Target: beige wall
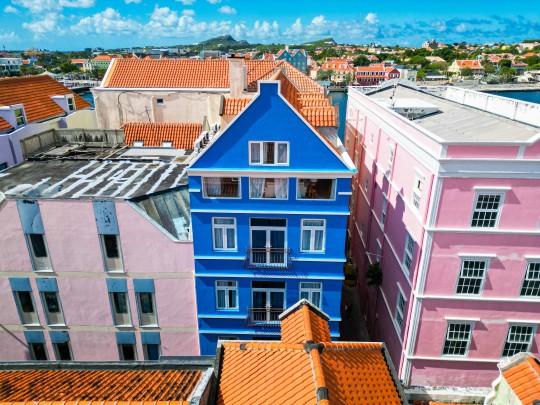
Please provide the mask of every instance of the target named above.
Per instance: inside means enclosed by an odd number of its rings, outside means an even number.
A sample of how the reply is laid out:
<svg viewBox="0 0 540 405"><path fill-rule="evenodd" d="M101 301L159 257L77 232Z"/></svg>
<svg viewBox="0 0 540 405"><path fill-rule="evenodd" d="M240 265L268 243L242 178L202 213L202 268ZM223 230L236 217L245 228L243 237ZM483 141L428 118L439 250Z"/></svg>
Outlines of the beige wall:
<svg viewBox="0 0 540 405"><path fill-rule="evenodd" d="M107 90L96 88L92 90L97 116L98 127L102 129L119 129L125 122L192 122L201 123L206 115L209 124L220 123L219 111L221 95L228 95L228 89L220 93L190 92L177 90L163 91L131 90ZM164 104L160 105L156 104L156 99L164 99Z"/></svg>
<svg viewBox="0 0 540 405"><path fill-rule="evenodd" d="M94 129L98 128L97 123L97 118L95 110L79 110L65 117L65 121L68 128L75 128Z"/></svg>

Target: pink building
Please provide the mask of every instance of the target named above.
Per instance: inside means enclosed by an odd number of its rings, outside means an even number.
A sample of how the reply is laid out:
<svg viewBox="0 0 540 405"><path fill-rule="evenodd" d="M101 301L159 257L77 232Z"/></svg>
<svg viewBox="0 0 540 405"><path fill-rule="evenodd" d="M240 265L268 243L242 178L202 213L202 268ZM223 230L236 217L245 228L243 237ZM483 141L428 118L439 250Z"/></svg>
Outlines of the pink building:
<svg viewBox="0 0 540 405"><path fill-rule="evenodd" d="M0 289L0 324L0 359L4 361L27 360L77 360L84 361L156 359L160 355L199 355L194 285L193 250L190 232L189 201L184 165L171 163L177 156L159 156L160 149L141 150L120 148L108 150L85 148L78 153L67 147L54 151L56 158L26 162L7 169L0 178ZM107 160L97 158L106 151ZM160 150L163 154L172 154L171 150ZM147 152L152 158L140 157Z"/></svg>
<svg viewBox="0 0 540 405"><path fill-rule="evenodd" d="M399 85L378 89L366 95L353 88L349 90L345 144L359 171L353 182L349 228L350 252L358 270L358 291L371 338L385 342L401 379L408 385L487 387L498 376L497 363L516 352L530 351L538 357L540 341L537 327L540 322L540 163L540 106L458 88L433 88L436 95ZM367 284L366 269L378 261L382 270L382 285L373 287Z"/></svg>

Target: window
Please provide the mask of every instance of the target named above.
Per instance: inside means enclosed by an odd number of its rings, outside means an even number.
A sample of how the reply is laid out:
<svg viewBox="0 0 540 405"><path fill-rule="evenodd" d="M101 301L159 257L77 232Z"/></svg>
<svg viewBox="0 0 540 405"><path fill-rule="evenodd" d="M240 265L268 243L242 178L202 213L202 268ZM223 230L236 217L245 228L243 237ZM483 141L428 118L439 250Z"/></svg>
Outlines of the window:
<svg viewBox="0 0 540 405"><path fill-rule="evenodd" d="M45 313L47 320L47 325L64 325L65 323L60 302L58 292L52 291L44 291L41 292L43 304L45 309Z"/></svg>
<svg viewBox="0 0 540 405"><path fill-rule="evenodd" d="M39 325L39 321L37 313L35 308L31 291L15 291L14 293L20 316L22 325Z"/></svg>
<svg viewBox="0 0 540 405"><path fill-rule="evenodd" d="M113 314L114 322L115 326L131 326L131 319L129 309L128 298L126 292L111 292L110 295L111 303Z"/></svg>
<svg viewBox="0 0 540 405"><path fill-rule="evenodd" d="M238 293L237 288L237 281L216 281L216 308L219 309L229 310L232 309L238 309L238 302L237 297Z"/></svg>
<svg viewBox="0 0 540 405"><path fill-rule="evenodd" d="M203 196L206 198L240 198L240 179L238 178L207 177L203 178Z"/></svg>
<svg viewBox="0 0 540 405"><path fill-rule="evenodd" d="M443 355L464 356L467 354L472 335L473 323L465 323L449 322L447 326L446 336L445 338L443 350Z"/></svg>
<svg viewBox="0 0 540 405"><path fill-rule="evenodd" d="M163 105L164 103L164 99L160 98L157 98L156 100L156 104L159 105Z"/></svg>
<svg viewBox="0 0 540 405"><path fill-rule="evenodd" d="M412 198L413 206L418 210L419 210L421 201L422 193L424 178L419 176L420 175L416 175L413 190L413 200Z"/></svg>
<svg viewBox="0 0 540 405"><path fill-rule="evenodd" d="M136 360L136 354L135 345L131 344L120 344L118 345L119 351L119 356L120 360L131 361Z"/></svg>
<svg viewBox="0 0 540 405"><path fill-rule="evenodd" d="M250 199L269 199L288 199L288 178L249 178L250 192Z"/></svg>
<svg viewBox="0 0 540 405"><path fill-rule="evenodd" d="M405 246L404 253L403 264L407 270L407 272L411 270L414 251L414 240L408 232L406 234Z"/></svg>
<svg viewBox="0 0 540 405"><path fill-rule="evenodd" d="M530 349L535 332L535 325L510 325L503 350L502 357L510 357L520 352L526 352Z"/></svg>
<svg viewBox="0 0 540 405"><path fill-rule="evenodd" d="M387 202L386 198L385 198L382 203L381 219L381 223L384 230L385 221L386 219L387 207Z"/></svg>
<svg viewBox="0 0 540 405"><path fill-rule="evenodd" d="M132 146L137 147L143 147L144 145L144 141L133 141Z"/></svg>
<svg viewBox="0 0 540 405"><path fill-rule="evenodd" d="M502 194L477 194L472 217L471 227L488 228L492 228L496 227L500 210L502 204L503 196Z"/></svg>
<svg viewBox="0 0 540 405"><path fill-rule="evenodd" d="M162 141L162 147L172 148L173 146L173 142L171 141Z"/></svg>
<svg viewBox="0 0 540 405"><path fill-rule="evenodd" d="M157 316L155 306L154 294L150 292L137 292L137 297L139 312L139 318L141 326L157 326Z"/></svg>
<svg viewBox="0 0 540 405"><path fill-rule="evenodd" d="M123 272L123 265L121 255L119 236L110 234L106 234L104 235L100 235L100 237L105 267L106 272Z"/></svg>
<svg viewBox="0 0 540 405"><path fill-rule="evenodd" d="M236 336L218 336L218 341L227 341L234 340L238 340L240 339Z"/></svg>
<svg viewBox="0 0 540 405"><path fill-rule="evenodd" d="M370 143L373 144L374 138L374 136L372 132L370 135Z"/></svg>
<svg viewBox="0 0 540 405"><path fill-rule="evenodd" d="M16 119L16 125L19 126L26 124L25 118L24 116L23 109L21 108L14 110L14 114Z"/></svg>
<svg viewBox="0 0 540 405"><path fill-rule="evenodd" d="M54 343L53 346L55 351L56 357L57 360L66 361L71 361L73 358L71 350L70 343L68 342L64 342L66 343Z"/></svg>
<svg viewBox="0 0 540 405"><path fill-rule="evenodd" d="M318 282L300 282L300 299L306 299L316 306L320 308L322 303L321 301L322 295L322 283Z"/></svg>
<svg viewBox="0 0 540 405"><path fill-rule="evenodd" d="M527 268L520 292L520 296L540 297L540 261L536 261L534 262L528 262Z"/></svg>
<svg viewBox="0 0 540 405"><path fill-rule="evenodd" d="M479 295L483 287L487 268L487 260L462 260L461 269L456 290L456 294L460 294Z"/></svg>
<svg viewBox="0 0 540 405"><path fill-rule="evenodd" d="M236 218L212 218L213 234L213 250L236 250Z"/></svg>
<svg viewBox="0 0 540 405"><path fill-rule="evenodd" d="M386 172L386 176L390 176L392 171L394 160L394 156L395 150L393 146L391 146L389 150L389 157L387 170Z"/></svg>
<svg viewBox="0 0 540 405"><path fill-rule="evenodd" d="M146 360L159 360L160 355L161 351L161 345L157 344L143 344L144 358Z"/></svg>
<svg viewBox="0 0 540 405"><path fill-rule="evenodd" d="M288 142L250 142L250 165L286 165L289 163L288 148Z"/></svg>
<svg viewBox="0 0 540 405"><path fill-rule="evenodd" d="M52 269L51 262L48 254L48 250L46 244L45 235L39 234L28 233L26 235L30 250L30 254L36 271L51 271Z"/></svg>
<svg viewBox="0 0 540 405"><path fill-rule="evenodd" d="M44 361L48 360L47 351L45 345L42 343L28 343L30 354L32 360L39 361Z"/></svg>
<svg viewBox="0 0 540 405"><path fill-rule="evenodd" d="M297 199L334 199L335 189L335 179L298 179L297 192Z"/></svg>
<svg viewBox="0 0 540 405"><path fill-rule="evenodd" d="M368 191L369 183L367 179L366 178L364 185L365 190L366 192Z"/></svg>
<svg viewBox="0 0 540 405"><path fill-rule="evenodd" d="M397 329L401 332L404 315L404 313L406 302L401 290L398 289L398 293L397 297L395 313L394 314L394 319Z"/></svg>
<svg viewBox="0 0 540 405"><path fill-rule="evenodd" d="M70 111L74 111L75 109L75 105L73 97L67 97L67 103L69 112Z"/></svg>
<svg viewBox="0 0 540 405"><path fill-rule="evenodd" d="M309 219L302 219L301 240L301 252L324 252L325 246L325 220Z"/></svg>

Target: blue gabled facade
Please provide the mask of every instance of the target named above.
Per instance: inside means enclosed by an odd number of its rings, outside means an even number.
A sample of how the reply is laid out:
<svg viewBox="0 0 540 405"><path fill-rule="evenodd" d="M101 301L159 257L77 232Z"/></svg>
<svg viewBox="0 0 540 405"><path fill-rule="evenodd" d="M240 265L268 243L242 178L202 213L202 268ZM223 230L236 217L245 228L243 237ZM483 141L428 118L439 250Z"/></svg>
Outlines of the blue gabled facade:
<svg viewBox="0 0 540 405"><path fill-rule="evenodd" d="M275 59L280 60L284 60L288 62L297 68L307 74L308 60L308 52L304 50L300 49L288 50L286 49Z"/></svg>
<svg viewBox="0 0 540 405"><path fill-rule="evenodd" d="M259 82L259 93L245 109L199 155L188 169L195 261L195 281L201 354L214 354L218 338L261 339L265 337L279 339L279 314L302 298L310 299L330 316L330 327L333 338L339 337L341 286L343 278L344 248L351 178L355 170L349 158L342 155L305 121L281 95L279 81Z"/></svg>

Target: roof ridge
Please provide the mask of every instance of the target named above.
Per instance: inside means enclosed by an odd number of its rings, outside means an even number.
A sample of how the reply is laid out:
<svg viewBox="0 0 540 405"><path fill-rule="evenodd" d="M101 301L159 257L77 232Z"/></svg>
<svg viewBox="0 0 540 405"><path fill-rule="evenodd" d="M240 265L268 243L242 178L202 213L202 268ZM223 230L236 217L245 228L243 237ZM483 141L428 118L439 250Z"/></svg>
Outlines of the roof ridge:
<svg viewBox="0 0 540 405"><path fill-rule="evenodd" d="M316 344L308 342L305 346L306 350L309 355L312 368L312 373L314 381L317 405L329 405L329 400L328 389L326 385L326 379L325 379L323 363L321 359L321 353L324 348L324 344Z"/></svg>

